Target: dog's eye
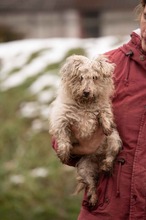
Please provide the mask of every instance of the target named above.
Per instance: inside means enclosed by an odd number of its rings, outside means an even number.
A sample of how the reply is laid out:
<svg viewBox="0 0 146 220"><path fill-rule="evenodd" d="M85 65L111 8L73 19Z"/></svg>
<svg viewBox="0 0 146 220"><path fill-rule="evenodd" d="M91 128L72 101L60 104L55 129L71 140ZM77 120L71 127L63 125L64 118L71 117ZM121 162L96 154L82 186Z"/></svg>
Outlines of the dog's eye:
<svg viewBox="0 0 146 220"><path fill-rule="evenodd" d="M97 80L99 78L97 76L93 76L93 80Z"/></svg>

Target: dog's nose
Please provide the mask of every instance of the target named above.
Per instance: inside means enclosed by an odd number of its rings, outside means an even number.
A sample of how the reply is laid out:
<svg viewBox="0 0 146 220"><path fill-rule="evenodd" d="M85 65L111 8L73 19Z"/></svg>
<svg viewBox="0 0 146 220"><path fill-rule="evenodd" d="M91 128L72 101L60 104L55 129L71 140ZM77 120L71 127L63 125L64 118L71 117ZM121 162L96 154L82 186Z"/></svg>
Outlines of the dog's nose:
<svg viewBox="0 0 146 220"><path fill-rule="evenodd" d="M85 97L88 97L90 93L89 91L84 91L83 94Z"/></svg>

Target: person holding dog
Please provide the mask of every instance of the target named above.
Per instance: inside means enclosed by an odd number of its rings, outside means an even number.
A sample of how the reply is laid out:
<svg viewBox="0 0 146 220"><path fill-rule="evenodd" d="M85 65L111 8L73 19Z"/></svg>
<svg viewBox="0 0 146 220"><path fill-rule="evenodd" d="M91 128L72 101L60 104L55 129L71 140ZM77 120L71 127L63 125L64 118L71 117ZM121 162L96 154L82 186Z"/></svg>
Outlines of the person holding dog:
<svg viewBox="0 0 146 220"><path fill-rule="evenodd" d="M140 29L132 32L130 41L122 46L106 53L110 61L116 64L116 67L114 72L115 92L113 99L113 108L116 125L123 143L123 148L117 157L114 166L112 175L108 175L107 173L103 173L100 177L97 187L98 202L94 207L89 204L87 196L85 192L78 220L146 220L146 0L142 0L138 7L140 15ZM92 154L95 152L105 136L101 129L94 133L94 134L90 140L78 140L79 144L72 148L72 157L70 160L70 165L74 165L82 155L87 155ZM57 140L53 140L53 147L57 150ZM75 133L77 131L73 128Z"/></svg>

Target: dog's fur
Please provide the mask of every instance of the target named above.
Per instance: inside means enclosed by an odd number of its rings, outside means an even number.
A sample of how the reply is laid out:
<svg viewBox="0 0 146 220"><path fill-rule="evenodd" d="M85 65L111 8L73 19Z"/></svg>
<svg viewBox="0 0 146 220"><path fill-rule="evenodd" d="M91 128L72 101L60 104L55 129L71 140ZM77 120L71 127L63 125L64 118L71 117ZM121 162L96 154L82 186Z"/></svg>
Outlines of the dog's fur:
<svg viewBox="0 0 146 220"><path fill-rule="evenodd" d="M57 154L63 163L67 163L71 155L71 150L76 139L71 127L74 127L80 139L90 138L97 129L101 126L106 136L102 144L98 148L95 154L87 156L82 156L77 165L77 175L78 185L76 191L78 192L84 188L88 188L88 195L89 201L93 206L97 201L97 196L96 189L99 172L112 170L114 160L121 147L121 140L114 124L114 120L112 110L111 100L114 90L113 78L112 77L114 69L114 64L109 63L107 58L101 54L98 58L91 60L84 56L78 55L72 55L67 59L60 72L62 76L61 83L58 95L53 104L52 111L50 118L50 132L56 139L58 143L58 147Z"/></svg>

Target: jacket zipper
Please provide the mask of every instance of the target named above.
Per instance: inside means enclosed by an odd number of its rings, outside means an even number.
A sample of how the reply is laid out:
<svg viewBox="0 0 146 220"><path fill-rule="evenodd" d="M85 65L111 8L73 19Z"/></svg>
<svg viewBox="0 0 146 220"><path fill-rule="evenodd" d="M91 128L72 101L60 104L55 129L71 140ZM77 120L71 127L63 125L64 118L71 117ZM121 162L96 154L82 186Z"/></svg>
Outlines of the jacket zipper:
<svg viewBox="0 0 146 220"><path fill-rule="evenodd" d="M117 177L116 188L116 197L120 197L120 180L122 167L125 163L125 159L123 158L119 158L118 161L119 165Z"/></svg>
<svg viewBox="0 0 146 220"><path fill-rule="evenodd" d="M127 72L126 76L124 80L124 85L127 86L129 85L129 77L130 69L130 65L129 58L130 60L133 55L134 54L132 50L131 50L125 54L128 58L127 61L127 65L124 66L126 66L126 70L128 70L124 72Z"/></svg>

